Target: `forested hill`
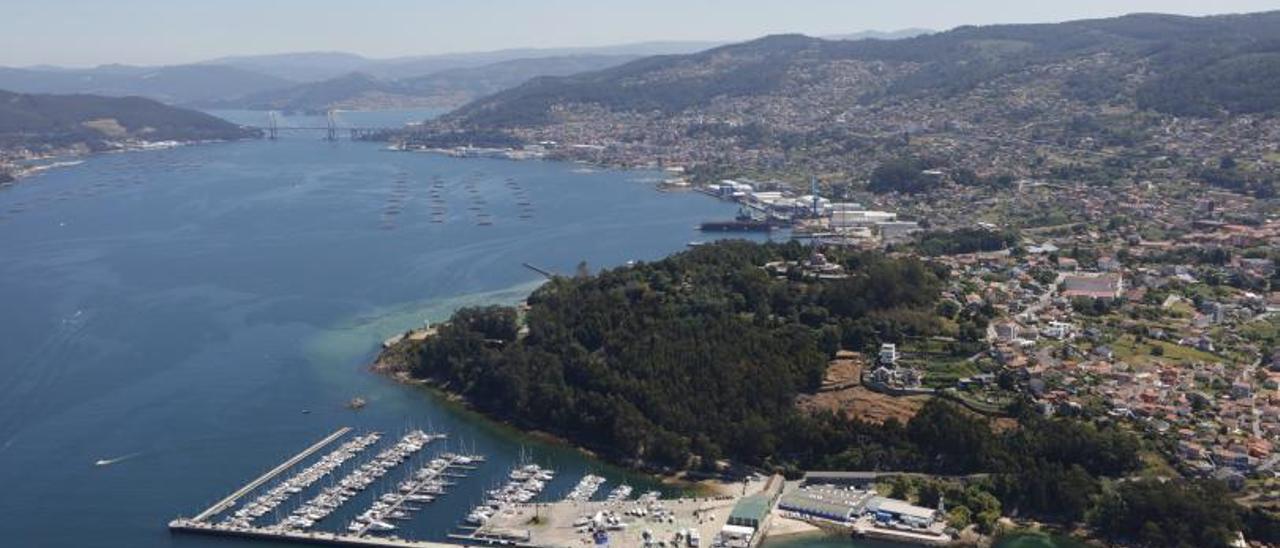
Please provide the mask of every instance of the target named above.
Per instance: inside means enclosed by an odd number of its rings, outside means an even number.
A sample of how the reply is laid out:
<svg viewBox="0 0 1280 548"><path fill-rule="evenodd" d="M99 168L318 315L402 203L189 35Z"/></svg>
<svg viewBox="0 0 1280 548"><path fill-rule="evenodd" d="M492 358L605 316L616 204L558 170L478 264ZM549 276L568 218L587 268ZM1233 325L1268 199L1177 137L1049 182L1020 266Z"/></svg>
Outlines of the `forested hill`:
<svg viewBox="0 0 1280 548"><path fill-rule="evenodd" d="M258 132L246 129L216 117L196 111L168 106L152 100L136 97L113 98L88 95L60 95L22 94L0 91L0 147L21 146L31 148L83 145L95 150L110 147L122 141L186 141L235 139L255 136Z"/></svg>
<svg viewBox="0 0 1280 548"><path fill-rule="evenodd" d="M796 35L779 35L693 54L649 57L616 68L559 78L542 78L460 108L449 119L463 126L514 127L552 123L555 108L570 104L593 104L612 110L675 113L694 108L705 108L724 98L766 96L785 90L808 95L819 106L830 89L843 88L864 104L901 97L928 96L942 98L969 91L1004 76L1074 60L1089 61L1089 66L1063 85L1066 94L1106 96L1129 92L1142 106L1168 113L1205 115L1221 111L1258 112L1280 109L1280 11L1255 14L1203 17L1144 14L1052 24L973 26L899 40L832 41ZM1139 80L1133 90L1123 88L1125 79Z"/></svg>
<svg viewBox="0 0 1280 548"><path fill-rule="evenodd" d="M429 378L470 399L483 410L530 427L552 430L619 460L684 468L692 455L712 460L724 457L757 464L773 459L812 462L801 445L785 441L805 430L793 404L797 394L817 389L830 356L840 347L863 349L908 334L930 334L940 329L931 309L939 294L941 273L916 260L857 254L839 258L858 274L847 280L825 283L773 277L762 267L768 261L808 257L804 246L728 243L698 248L660 261L603 272L597 276L555 279L528 298L527 335L517 339L516 312L506 308L460 310L438 335L405 351L414 376Z"/></svg>

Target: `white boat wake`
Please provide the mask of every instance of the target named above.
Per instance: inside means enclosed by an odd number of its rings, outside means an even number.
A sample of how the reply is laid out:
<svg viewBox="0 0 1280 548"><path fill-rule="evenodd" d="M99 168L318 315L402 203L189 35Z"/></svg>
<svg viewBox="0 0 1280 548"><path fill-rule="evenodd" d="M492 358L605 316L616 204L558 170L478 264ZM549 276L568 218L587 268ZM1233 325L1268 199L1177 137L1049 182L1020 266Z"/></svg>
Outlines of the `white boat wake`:
<svg viewBox="0 0 1280 548"><path fill-rule="evenodd" d="M134 458L141 455L141 453L134 453L109 459L102 459L95 461L94 465L100 467L113 465L126 460Z"/></svg>

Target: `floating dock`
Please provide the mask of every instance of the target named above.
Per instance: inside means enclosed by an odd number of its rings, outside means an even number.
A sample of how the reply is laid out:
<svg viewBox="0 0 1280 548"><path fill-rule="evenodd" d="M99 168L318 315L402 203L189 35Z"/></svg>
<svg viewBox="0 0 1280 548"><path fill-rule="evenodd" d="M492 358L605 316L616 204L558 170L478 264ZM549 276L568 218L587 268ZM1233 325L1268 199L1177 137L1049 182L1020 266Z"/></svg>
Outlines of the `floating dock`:
<svg viewBox="0 0 1280 548"><path fill-rule="evenodd" d="M343 427L326 437L252 481L230 495L214 504L190 520L196 522L202 522L234 505L238 500L280 474L351 431L351 427Z"/></svg>

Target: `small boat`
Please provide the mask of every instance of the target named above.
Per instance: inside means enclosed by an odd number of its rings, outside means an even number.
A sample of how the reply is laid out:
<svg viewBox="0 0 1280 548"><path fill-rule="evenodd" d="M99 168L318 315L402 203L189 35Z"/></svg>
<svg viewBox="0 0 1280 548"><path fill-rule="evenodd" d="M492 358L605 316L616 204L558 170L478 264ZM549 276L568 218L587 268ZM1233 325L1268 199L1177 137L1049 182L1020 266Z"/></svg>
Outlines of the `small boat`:
<svg viewBox="0 0 1280 548"><path fill-rule="evenodd" d="M361 409L367 405L367 401L361 397L356 397L347 402L347 408L355 410Z"/></svg>
<svg viewBox="0 0 1280 548"><path fill-rule="evenodd" d="M381 520L374 520L369 523L369 528L373 530L380 531L388 531L395 530L396 526Z"/></svg>

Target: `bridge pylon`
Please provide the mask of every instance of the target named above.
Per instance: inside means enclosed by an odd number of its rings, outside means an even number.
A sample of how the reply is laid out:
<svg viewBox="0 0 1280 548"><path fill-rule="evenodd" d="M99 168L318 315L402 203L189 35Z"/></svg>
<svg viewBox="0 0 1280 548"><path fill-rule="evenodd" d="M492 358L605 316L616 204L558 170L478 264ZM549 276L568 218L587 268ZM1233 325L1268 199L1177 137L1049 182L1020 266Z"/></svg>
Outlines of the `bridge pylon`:
<svg viewBox="0 0 1280 548"><path fill-rule="evenodd" d="M326 141L337 141L338 130L335 110L329 110L327 114Z"/></svg>
<svg viewBox="0 0 1280 548"><path fill-rule="evenodd" d="M275 140L278 138L279 126L276 111L273 110L268 112L269 121L267 130L269 140Z"/></svg>

